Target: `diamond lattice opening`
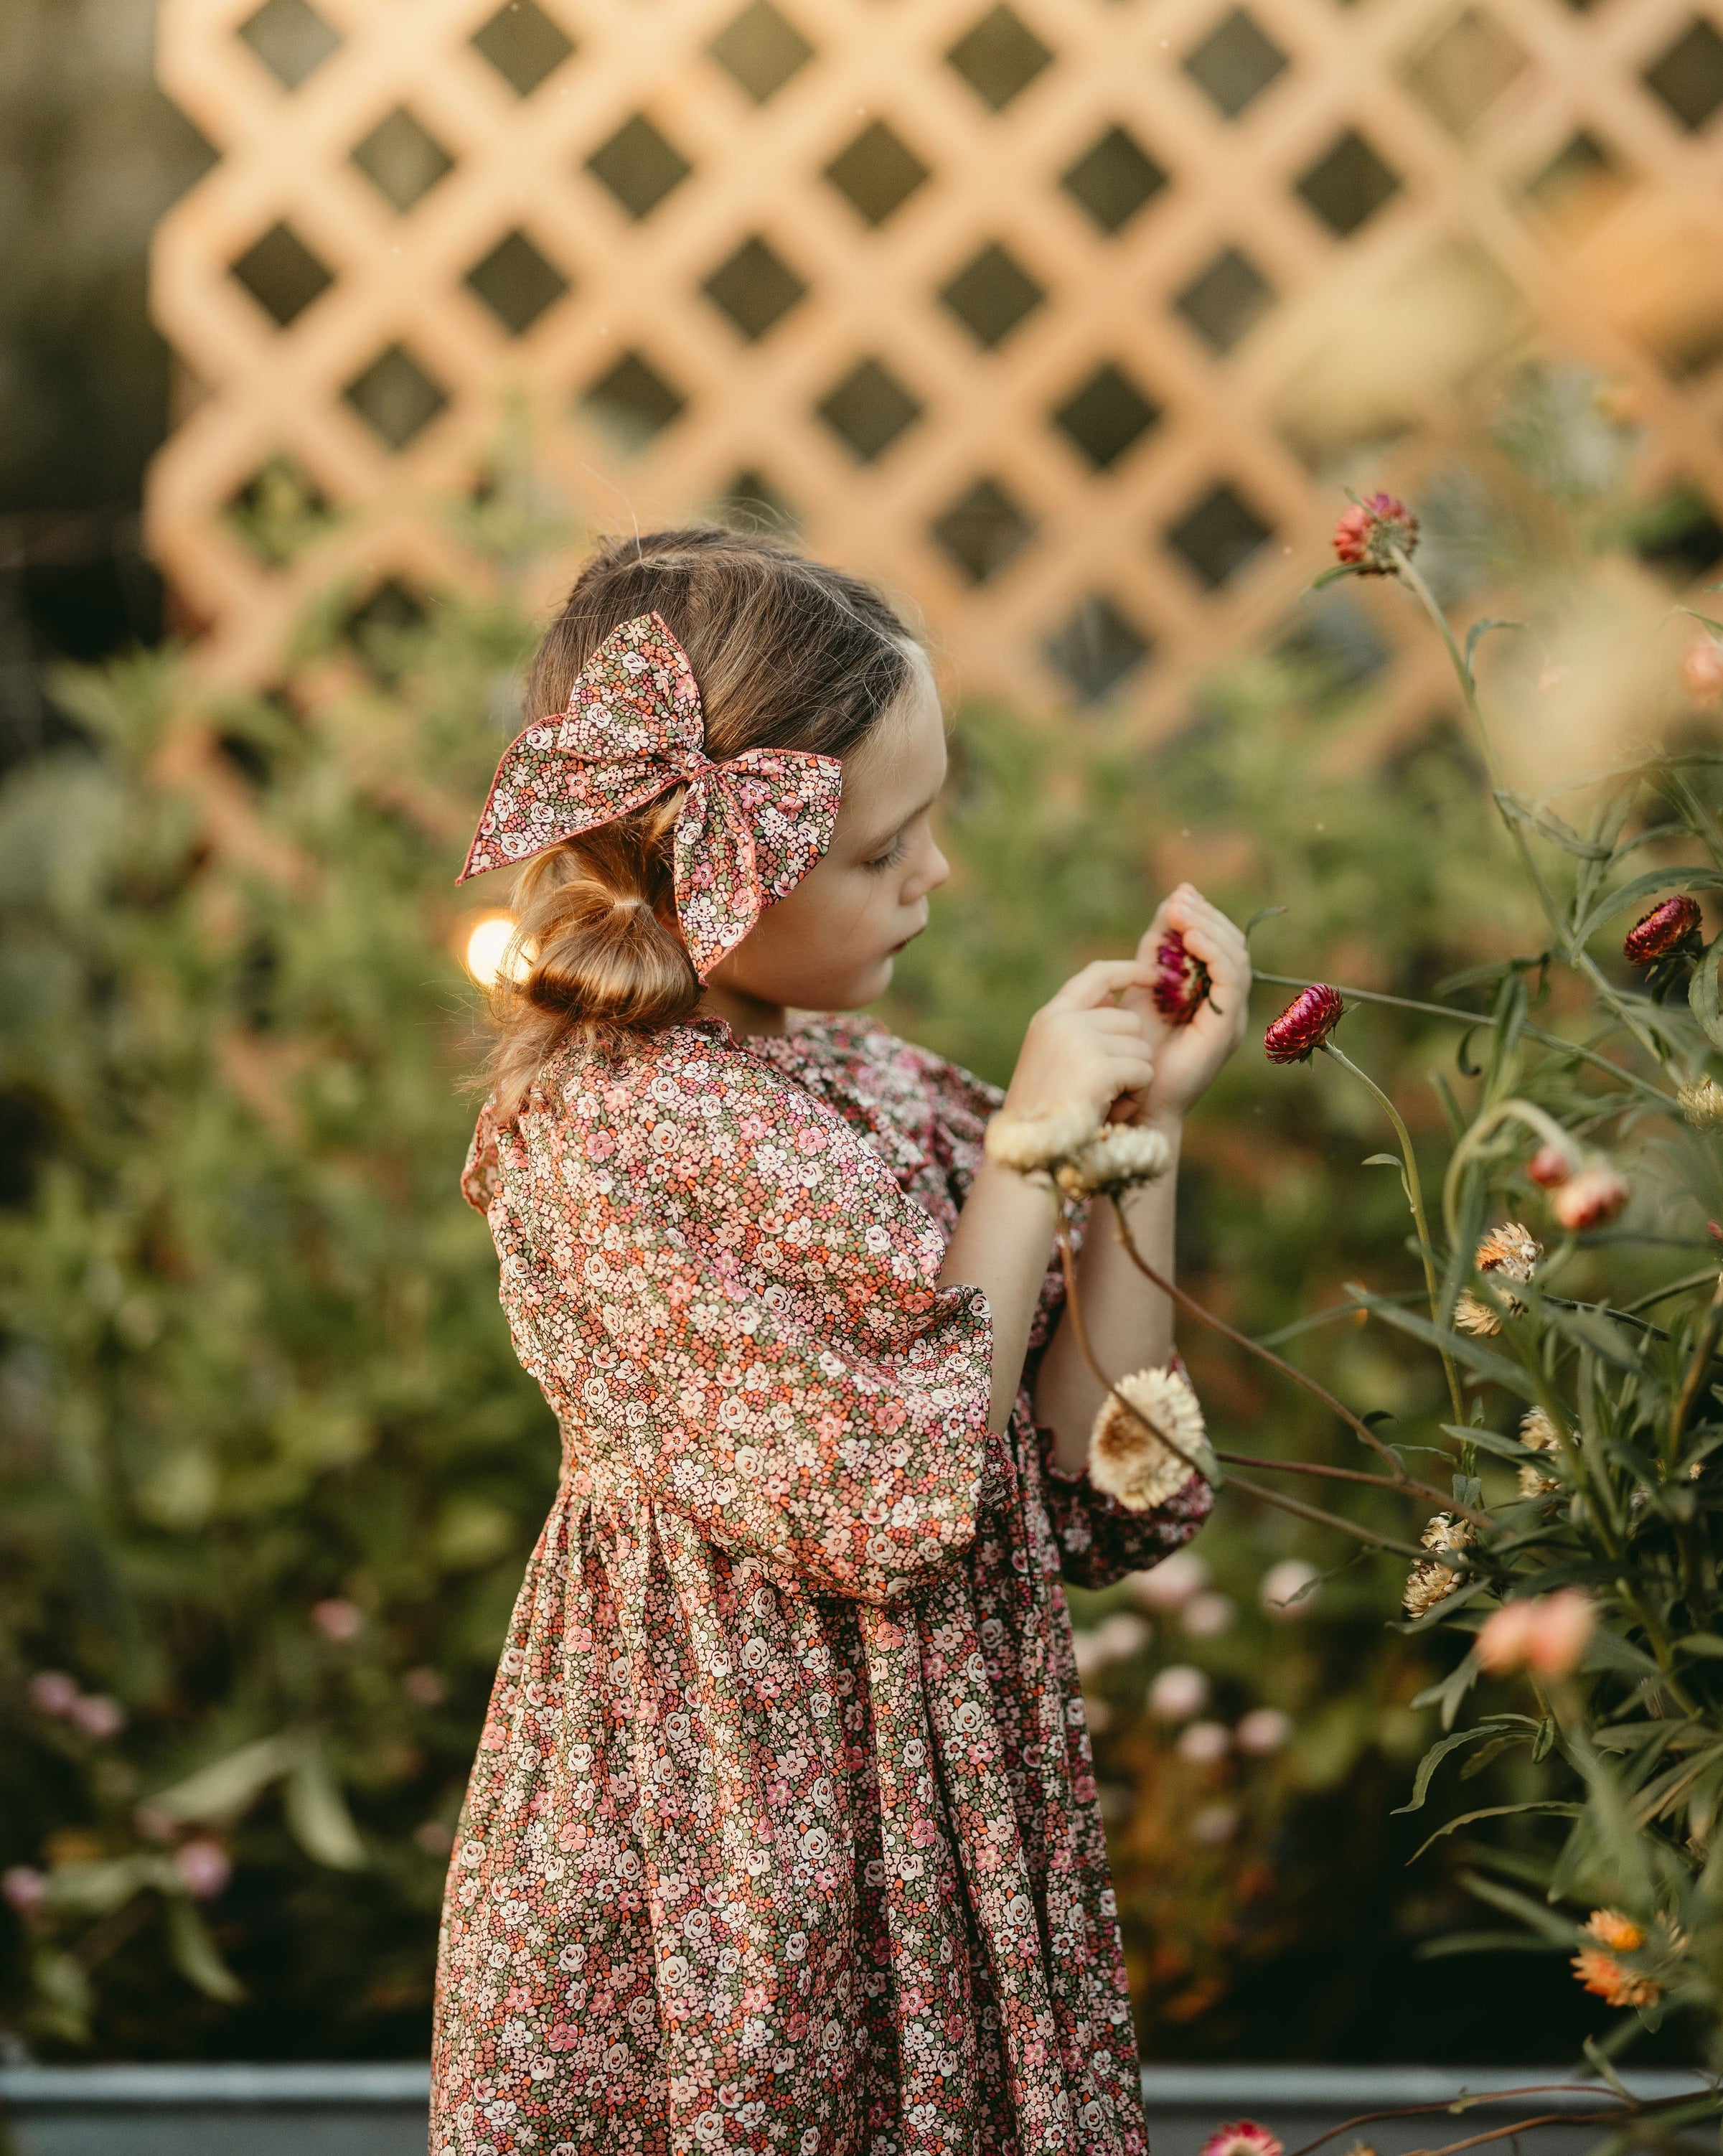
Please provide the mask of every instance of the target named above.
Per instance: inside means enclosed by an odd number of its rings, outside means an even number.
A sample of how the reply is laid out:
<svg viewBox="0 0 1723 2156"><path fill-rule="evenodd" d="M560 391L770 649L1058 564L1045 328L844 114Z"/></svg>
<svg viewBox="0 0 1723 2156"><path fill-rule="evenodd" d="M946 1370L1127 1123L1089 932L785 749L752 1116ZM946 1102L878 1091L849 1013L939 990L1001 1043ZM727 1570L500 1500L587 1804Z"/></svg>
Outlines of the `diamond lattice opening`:
<svg viewBox="0 0 1723 2156"><path fill-rule="evenodd" d="M1054 55L1012 10L1003 3L987 12L946 54L948 63L993 111L1003 110L1051 62Z"/></svg>
<svg viewBox="0 0 1723 2156"><path fill-rule="evenodd" d="M1228 353L1272 308L1276 294L1253 264L1241 251L1229 247L1223 250L1175 300L1176 309L1217 354Z"/></svg>
<svg viewBox="0 0 1723 2156"><path fill-rule="evenodd" d="M1457 137L1463 139L1524 69L1528 59L1523 48L1492 16L1469 6L1410 59L1404 71L1408 85L1431 113Z"/></svg>
<svg viewBox="0 0 1723 2156"><path fill-rule="evenodd" d="M289 326L335 281L333 275L286 224L277 223L229 266L229 273L282 330Z"/></svg>
<svg viewBox="0 0 1723 2156"><path fill-rule="evenodd" d="M879 360L870 358L861 361L816 408L818 414L862 464L875 462L921 416L922 406Z"/></svg>
<svg viewBox="0 0 1723 2156"><path fill-rule="evenodd" d="M759 470L751 467L736 472L715 505L720 521L736 530L778 536L792 536L799 528L799 518L786 498Z"/></svg>
<svg viewBox="0 0 1723 2156"><path fill-rule="evenodd" d="M884 121L874 121L825 167L825 177L839 191L869 225L877 227L891 217L930 177L930 169Z"/></svg>
<svg viewBox="0 0 1723 2156"><path fill-rule="evenodd" d="M1153 640L1138 629L1108 595L1098 593L1087 598L1046 640L1043 647L1047 660L1083 704L1104 701L1150 654Z"/></svg>
<svg viewBox="0 0 1723 2156"><path fill-rule="evenodd" d="M1587 223L1614 203L1629 183L1630 175L1606 143L1586 129L1578 130L1559 152L1527 182L1525 192L1546 214L1564 223L1574 219Z"/></svg>
<svg viewBox="0 0 1723 2156"><path fill-rule="evenodd" d="M644 219L691 173L693 167L644 114L636 114L587 159L587 167L634 220Z"/></svg>
<svg viewBox="0 0 1723 2156"><path fill-rule="evenodd" d="M1168 175L1122 126L1113 126L1062 175L1061 186L1105 234L1115 235L1167 183Z"/></svg>
<svg viewBox="0 0 1723 2156"><path fill-rule="evenodd" d="M522 99L529 96L576 50L572 39L532 0L510 0L470 38L471 44Z"/></svg>
<svg viewBox="0 0 1723 2156"><path fill-rule="evenodd" d="M1697 17L1656 61L1645 69L1642 79L1679 124L1688 131L1697 131L1705 126L1723 100L1723 38L1708 20Z"/></svg>
<svg viewBox="0 0 1723 2156"><path fill-rule="evenodd" d="M1401 189L1399 178L1360 135L1348 128L1297 182L1297 192L1336 238L1348 239Z"/></svg>
<svg viewBox="0 0 1723 2156"><path fill-rule="evenodd" d="M404 346L398 344L388 347L343 390L344 399L364 418L388 448L397 453L406 449L448 405L448 393Z"/></svg>
<svg viewBox="0 0 1723 2156"><path fill-rule="evenodd" d="M1272 531L1232 486L1223 482L1214 486L1166 535L1170 545L1206 588L1215 591L1228 583L1272 536Z"/></svg>
<svg viewBox="0 0 1723 2156"><path fill-rule="evenodd" d="M708 44L707 51L756 103L762 105L776 95L813 55L815 49L768 0L754 0Z"/></svg>
<svg viewBox="0 0 1723 2156"><path fill-rule="evenodd" d="M334 518L330 503L297 460L284 452L269 459L224 504L223 518L262 562L271 568L287 566L327 531Z"/></svg>
<svg viewBox="0 0 1723 2156"><path fill-rule="evenodd" d="M391 685L399 680L415 654L416 635L428 619L429 603L408 583L392 575L380 581L363 600L348 610L341 626L345 640L366 668L380 682Z"/></svg>
<svg viewBox="0 0 1723 2156"><path fill-rule="evenodd" d="M454 161L407 109L397 108L351 152L351 160L400 213L406 213L453 169Z"/></svg>
<svg viewBox="0 0 1723 2156"><path fill-rule="evenodd" d="M1690 482L1675 485L1650 506L1647 525L1635 548L1640 557L1679 587L1712 571L1723 556L1723 529L1708 499Z"/></svg>
<svg viewBox="0 0 1723 2156"><path fill-rule="evenodd" d="M949 559L972 583L978 586L992 578L1029 544L1037 531L1035 522L997 481L984 477L975 483L929 526L931 535Z"/></svg>
<svg viewBox="0 0 1723 2156"><path fill-rule="evenodd" d="M267 0L240 28L237 35L287 90L297 90L341 44L340 35L304 0Z"/></svg>
<svg viewBox="0 0 1723 2156"><path fill-rule="evenodd" d="M464 281L512 336L522 336L569 289L569 280L524 234L517 229L507 234L481 261L469 271Z"/></svg>
<svg viewBox="0 0 1723 2156"><path fill-rule="evenodd" d="M641 454L686 408L686 400L638 351L627 352L586 389L580 400L582 409L619 449L630 455Z"/></svg>
<svg viewBox="0 0 1723 2156"><path fill-rule="evenodd" d="M1287 67L1287 58L1245 11L1235 8L1182 60L1183 69L1203 90L1227 119L1237 118Z"/></svg>
<svg viewBox="0 0 1723 2156"><path fill-rule="evenodd" d="M1046 298L1044 289L1001 244L990 244L942 287L939 295L943 303L983 348L992 349L1001 343Z"/></svg>
<svg viewBox="0 0 1723 2156"><path fill-rule="evenodd" d="M1159 409L1116 365L1108 362L1100 367L1079 390L1051 415L1055 424L1097 470L1105 470L1117 462L1160 418Z"/></svg>
<svg viewBox="0 0 1723 2156"><path fill-rule="evenodd" d="M759 341L807 295L807 284L757 235L748 239L706 280L702 289L746 341Z"/></svg>

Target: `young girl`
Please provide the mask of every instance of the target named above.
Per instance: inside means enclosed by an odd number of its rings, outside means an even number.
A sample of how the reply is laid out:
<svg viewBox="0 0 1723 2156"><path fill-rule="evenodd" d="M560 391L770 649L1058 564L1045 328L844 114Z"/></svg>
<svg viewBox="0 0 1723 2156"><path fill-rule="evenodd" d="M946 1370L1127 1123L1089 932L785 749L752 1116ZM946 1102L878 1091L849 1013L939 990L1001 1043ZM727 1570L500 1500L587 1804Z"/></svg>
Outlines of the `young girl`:
<svg viewBox="0 0 1723 2156"><path fill-rule="evenodd" d="M559 1421L563 1476L512 1620L453 1857L441 1943L431 2148L439 2156L758 2151L791 2156L1141 2156L1146 2142L1115 1912L1060 1577L1102 1586L1186 1541L1210 1502L1196 1476L1157 1511L1122 1511L1086 1481L1087 1436L1101 1398L1062 1316L1047 1191L983 1159L994 1090L850 1011L879 997L948 870L929 820L946 765L941 711L925 656L881 598L856 580L755 540L698 528L632 538L592 562L545 639L527 692L534 721L505 755L466 871L521 863L514 898L524 977L500 993L494 1081L464 1181L494 1232L514 1343ZM1005 1101L1014 1110L1069 1103L1158 1128L1175 1152L1182 1118L1239 1039L1249 978L1243 937L1187 886L1163 903L1135 959L1089 965L1032 1019ZM1099 1222L1079 1261L1093 1345L1115 1373L1169 1358L1171 1315ZM1213 984L1192 1023L1172 1028L1154 1010L1152 953L1175 927ZM1172 1177L1123 1200L1151 1261L1172 1270Z"/></svg>

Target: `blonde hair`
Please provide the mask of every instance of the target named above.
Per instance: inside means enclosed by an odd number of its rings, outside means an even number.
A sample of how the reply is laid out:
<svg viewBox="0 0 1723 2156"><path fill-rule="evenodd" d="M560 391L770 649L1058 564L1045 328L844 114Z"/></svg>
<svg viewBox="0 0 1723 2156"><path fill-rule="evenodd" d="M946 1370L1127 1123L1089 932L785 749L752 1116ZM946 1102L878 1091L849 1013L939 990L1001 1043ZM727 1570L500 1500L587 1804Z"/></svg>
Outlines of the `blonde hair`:
<svg viewBox="0 0 1723 2156"><path fill-rule="evenodd" d="M526 710L534 718L563 710L578 675L605 636L621 624L656 610L686 651L702 694L707 755L717 762L763 746L848 757L905 691L912 676L913 639L885 599L864 582L759 537L710 526L635 535L605 547L587 563L541 642L529 676ZM674 916L671 841L685 788L679 785L627 815L548 850L520 869L510 901L515 927L510 957L490 998L496 1037L487 1073L500 1116L515 1114L549 1056L573 1034L603 1045L687 1021L703 993Z"/></svg>

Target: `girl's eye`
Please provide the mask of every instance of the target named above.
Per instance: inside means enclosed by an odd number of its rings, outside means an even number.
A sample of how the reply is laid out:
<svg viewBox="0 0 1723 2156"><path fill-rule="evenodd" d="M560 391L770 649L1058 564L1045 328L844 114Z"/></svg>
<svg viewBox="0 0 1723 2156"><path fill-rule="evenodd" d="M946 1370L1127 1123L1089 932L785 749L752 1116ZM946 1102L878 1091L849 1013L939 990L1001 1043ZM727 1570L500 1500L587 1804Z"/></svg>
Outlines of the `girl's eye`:
<svg viewBox="0 0 1723 2156"><path fill-rule="evenodd" d="M863 865L871 873L883 873L900 862L905 851L905 840L903 834L900 834L885 852Z"/></svg>

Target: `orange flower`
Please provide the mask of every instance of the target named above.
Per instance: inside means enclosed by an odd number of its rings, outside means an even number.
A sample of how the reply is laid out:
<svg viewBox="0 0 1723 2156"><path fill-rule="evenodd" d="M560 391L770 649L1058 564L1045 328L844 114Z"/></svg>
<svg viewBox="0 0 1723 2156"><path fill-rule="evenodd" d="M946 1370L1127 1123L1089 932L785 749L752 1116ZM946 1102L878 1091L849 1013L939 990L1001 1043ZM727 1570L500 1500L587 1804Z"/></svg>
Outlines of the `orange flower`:
<svg viewBox="0 0 1723 2156"><path fill-rule="evenodd" d="M1577 1979L1587 1991L1599 1996L1613 2007L1646 2008L1654 2004L1661 1995L1662 1987L1650 1979L1633 1974L1610 1955L1597 1949L1587 1948L1572 1956L1572 1965Z"/></svg>
<svg viewBox="0 0 1723 2156"><path fill-rule="evenodd" d="M1632 1952L1644 1945L1645 1938L1644 1928L1635 1921L1621 1912L1601 1908L1593 1911L1582 1929L1605 1947L1615 1952Z"/></svg>

